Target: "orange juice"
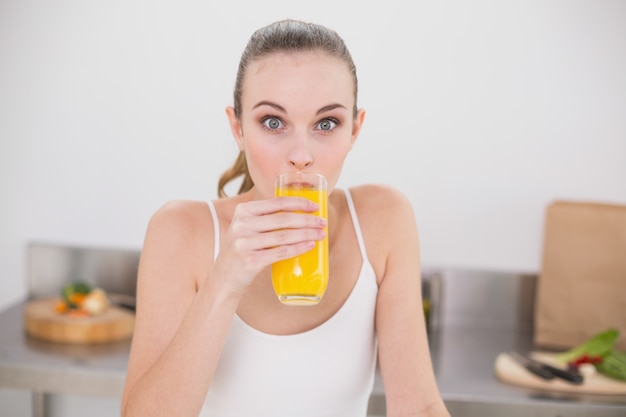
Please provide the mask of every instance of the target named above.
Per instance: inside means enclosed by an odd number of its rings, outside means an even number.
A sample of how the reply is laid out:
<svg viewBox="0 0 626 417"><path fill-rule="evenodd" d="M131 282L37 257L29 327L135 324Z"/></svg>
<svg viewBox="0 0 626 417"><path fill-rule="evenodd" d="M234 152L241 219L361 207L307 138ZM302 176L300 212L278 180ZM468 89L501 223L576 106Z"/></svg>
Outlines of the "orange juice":
<svg viewBox="0 0 626 417"><path fill-rule="evenodd" d="M326 290L328 282L328 237L326 232L326 236L322 241L317 241L314 248L307 252L296 257L276 262L272 266L272 280L275 291L280 301L285 304L294 305L313 305L319 302ZM313 201L319 205L319 211L312 214L327 218L327 193L325 185L322 189L317 189L315 184L298 184L284 185L276 187L276 196L294 196L303 197Z"/></svg>

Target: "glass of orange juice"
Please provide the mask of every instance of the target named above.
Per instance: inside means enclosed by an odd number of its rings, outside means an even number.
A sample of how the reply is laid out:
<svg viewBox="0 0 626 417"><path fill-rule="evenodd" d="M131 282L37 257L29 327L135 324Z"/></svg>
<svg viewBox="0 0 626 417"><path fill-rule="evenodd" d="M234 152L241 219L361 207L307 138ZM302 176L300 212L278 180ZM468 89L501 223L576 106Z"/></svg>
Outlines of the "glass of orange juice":
<svg viewBox="0 0 626 417"><path fill-rule="evenodd" d="M272 266L272 280L274 289L279 299L283 304L292 305L313 305L318 304L327 289L329 268L328 263L328 232L326 226L326 237L322 240L316 242L315 247L307 252L292 258L276 262ZM282 174L275 179L275 193L276 197L285 196L294 196L307 198L319 205L319 210L312 214L328 219L327 179L322 175L313 173L296 172Z"/></svg>

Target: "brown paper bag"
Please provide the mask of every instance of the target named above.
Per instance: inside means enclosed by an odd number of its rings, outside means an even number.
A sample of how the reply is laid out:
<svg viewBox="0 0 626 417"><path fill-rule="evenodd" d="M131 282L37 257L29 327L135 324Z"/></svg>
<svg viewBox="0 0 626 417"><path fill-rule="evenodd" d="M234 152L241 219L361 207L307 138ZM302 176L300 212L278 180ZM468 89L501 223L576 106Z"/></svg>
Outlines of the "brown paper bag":
<svg viewBox="0 0 626 417"><path fill-rule="evenodd" d="M595 203L556 201L547 207L545 222L542 261L537 288L535 315L534 342L536 346L546 348L567 349L582 343L598 333L612 327L620 330L620 336L615 347L620 350L626 350L626 206Z"/></svg>

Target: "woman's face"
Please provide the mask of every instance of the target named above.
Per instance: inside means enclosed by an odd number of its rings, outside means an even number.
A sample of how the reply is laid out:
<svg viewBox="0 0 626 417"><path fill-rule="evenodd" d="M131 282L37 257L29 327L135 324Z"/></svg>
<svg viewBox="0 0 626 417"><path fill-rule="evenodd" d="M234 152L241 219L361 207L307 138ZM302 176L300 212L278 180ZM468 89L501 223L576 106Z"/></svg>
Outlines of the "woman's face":
<svg viewBox="0 0 626 417"><path fill-rule="evenodd" d="M347 65L342 61L323 52L305 52L300 54L274 53L249 63L243 82L240 119L235 118L233 108L228 109L231 128L240 149L245 152L249 170L259 197L267 198L273 196L274 178L283 172L305 171L323 174L328 180L329 192L333 189L338 179L345 159L358 135L364 116L363 110L358 112L357 117L353 117L354 99L353 81Z"/></svg>

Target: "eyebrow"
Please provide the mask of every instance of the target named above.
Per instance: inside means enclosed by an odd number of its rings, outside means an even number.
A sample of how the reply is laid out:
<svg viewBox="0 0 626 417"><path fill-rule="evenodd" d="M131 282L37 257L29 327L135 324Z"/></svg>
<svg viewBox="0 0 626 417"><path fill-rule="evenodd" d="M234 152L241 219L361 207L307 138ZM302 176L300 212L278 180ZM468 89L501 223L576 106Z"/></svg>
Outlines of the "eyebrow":
<svg viewBox="0 0 626 417"><path fill-rule="evenodd" d="M338 108L345 109L346 109L346 107L338 103L333 103L335 104L332 104L324 106L317 111L316 114L318 115L322 113L330 111Z"/></svg>
<svg viewBox="0 0 626 417"><path fill-rule="evenodd" d="M288 113L285 108L278 104L273 102L264 100L259 102L252 107L255 109L261 106L266 105L286 114ZM339 108L346 109L346 107L338 103L335 103L324 106L317 110L316 115L317 115Z"/></svg>
<svg viewBox="0 0 626 417"><path fill-rule="evenodd" d="M255 109L261 106L266 105L276 109L276 110L280 111L284 113L288 113L287 112L284 107L283 107L278 104L268 101L261 101L252 107Z"/></svg>

